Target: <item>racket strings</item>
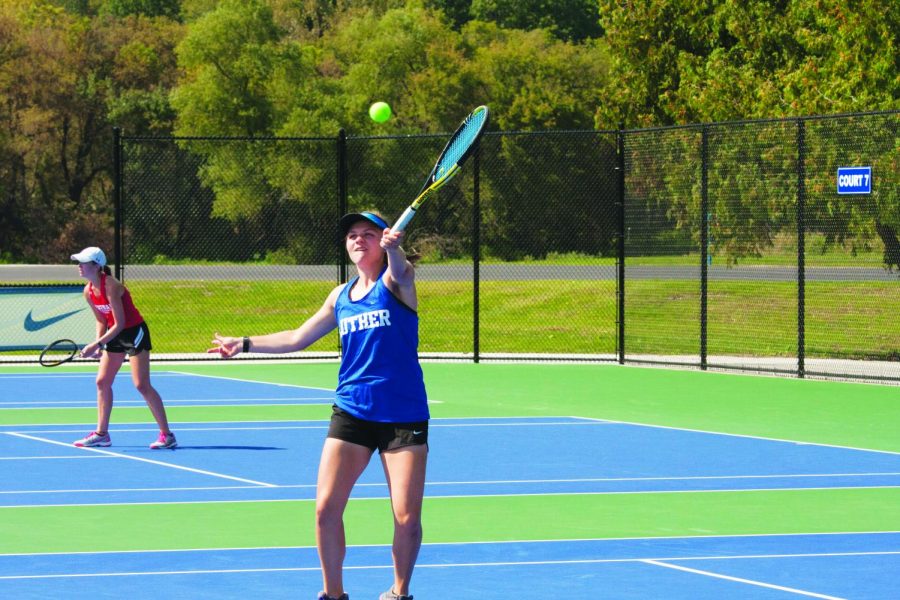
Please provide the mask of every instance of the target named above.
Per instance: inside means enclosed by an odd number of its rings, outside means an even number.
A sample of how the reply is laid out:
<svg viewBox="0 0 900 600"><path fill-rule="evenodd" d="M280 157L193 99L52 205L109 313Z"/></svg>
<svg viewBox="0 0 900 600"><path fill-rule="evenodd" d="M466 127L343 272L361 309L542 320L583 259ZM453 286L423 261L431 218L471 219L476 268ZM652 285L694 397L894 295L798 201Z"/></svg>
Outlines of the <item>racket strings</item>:
<svg viewBox="0 0 900 600"><path fill-rule="evenodd" d="M47 347L43 350L40 356L39 361L42 365L49 366L57 365L67 361L74 357L75 353L78 351L78 347L73 340L58 340Z"/></svg>
<svg viewBox="0 0 900 600"><path fill-rule="evenodd" d="M442 158L438 168L435 174L435 180L439 179L451 168L458 163L477 139L487 117L487 110L480 110L471 115L457 135L450 143L446 152Z"/></svg>

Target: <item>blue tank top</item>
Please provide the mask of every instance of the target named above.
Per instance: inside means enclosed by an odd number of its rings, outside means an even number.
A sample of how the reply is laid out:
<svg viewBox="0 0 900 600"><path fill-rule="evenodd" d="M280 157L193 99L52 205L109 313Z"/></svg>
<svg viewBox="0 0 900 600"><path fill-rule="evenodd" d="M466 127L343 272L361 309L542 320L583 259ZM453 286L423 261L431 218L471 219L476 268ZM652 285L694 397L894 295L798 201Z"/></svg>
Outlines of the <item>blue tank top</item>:
<svg viewBox="0 0 900 600"><path fill-rule="evenodd" d="M418 359L418 314L390 293L381 276L364 298L354 301L350 299L349 292L358 281L358 276L344 286L334 306L343 352L335 403L352 416L369 421L402 423L428 420L429 413L422 371Z"/></svg>

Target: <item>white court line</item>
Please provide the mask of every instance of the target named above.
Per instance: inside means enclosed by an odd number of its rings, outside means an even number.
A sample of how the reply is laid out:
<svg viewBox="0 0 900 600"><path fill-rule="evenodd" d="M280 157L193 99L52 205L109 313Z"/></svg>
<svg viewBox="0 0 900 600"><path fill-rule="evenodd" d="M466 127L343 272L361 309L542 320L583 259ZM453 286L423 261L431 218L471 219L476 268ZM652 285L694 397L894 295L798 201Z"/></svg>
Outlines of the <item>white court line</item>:
<svg viewBox="0 0 900 600"><path fill-rule="evenodd" d="M0 460L51 460L86 459L112 458L105 456L16 456L14 457L0 457Z"/></svg>
<svg viewBox="0 0 900 600"><path fill-rule="evenodd" d="M689 494L712 494L760 492L799 492L845 490L874 490L897 489L900 485L870 485L866 486L835 486L813 487L755 488L740 488L669 490L628 491L576 492L560 492L554 491L526 493L478 494L461 497L474 498L536 497L549 496L579 496L638 495ZM459 499L461 495L430 495L426 499ZM358 501L384 499L371 496L371 498L354 498Z"/></svg>
<svg viewBox="0 0 900 600"><path fill-rule="evenodd" d="M734 437L758 440L779 442L803 446L811 446L832 448L893 455L900 455L899 451L892 451L831 444L815 442L810 442L745 434L703 430L699 429L687 428L635 422L600 419L588 417L571 416L570 418L612 424L621 424L633 426L680 431L685 431L712 435Z"/></svg>
<svg viewBox="0 0 900 600"><path fill-rule="evenodd" d="M67 373L63 372L59 373L34 373L8 374L0 373L0 381L7 379L49 379L72 378L87 378L96 379L96 372L87 372ZM153 377L175 377L190 376L185 374L177 372L153 372ZM124 365L127 369L128 365ZM88 364L87 362L82 364Z"/></svg>
<svg viewBox="0 0 900 600"><path fill-rule="evenodd" d="M318 425L284 425L226 426L231 422L212 421L208 424L221 424L226 425L221 427L177 427L178 431L264 431L287 430L326 429L330 426L326 420L312 420L308 423L322 423ZM484 427L516 427L550 425L583 426L587 425L594 426L604 425L604 422L588 423L558 422L554 423L492 423L470 424L466 423L452 424L436 423L433 418L429 423L429 428ZM31 433L72 433L73 429L41 429L29 431ZM131 432L150 431L152 424L148 424L146 428L132 429L116 427L114 432ZM263 424L274 423L270 420L257 422ZM8 427L25 427L25 425L11 425ZM241 423L253 423L249 421L241 421ZM28 426L39 426L43 424L34 424ZM74 429L79 425L72 425Z"/></svg>
<svg viewBox="0 0 900 600"><path fill-rule="evenodd" d="M310 423L322 423L314 425L292 425L265 427L248 426L246 427L185 427L177 426L177 432L194 431L264 431L289 430L326 429L330 426L324 421L310 421ZM111 428L109 432L117 434L128 432L139 432L158 431L154 423L148 423L143 427L135 427L131 428L119 427ZM77 432L79 426L74 424L73 429L51 429L33 430L26 432L33 434L71 434ZM22 427L20 424L14 427Z"/></svg>
<svg viewBox="0 0 900 600"><path fill-rule="evenodd" d="M228 405L210 404L194 404L182 406L175 406L178 408L215 408L232 407L239 408L243 407L250 408L279 407L304 406L331 406L333 401L327 402L311 402L299 404L264 404L260 403L250 404L232 404ZM52 410L57 407L38 406L36 407L26 407L0 408L0 411L10 410L25 411ZM63 407L66 408L91 408L88 406L75 406L73 407ZM241 421L244 422L253 422L251 421Z"/></svg>
<svg viewBox="0 0 900 600"><path fill-rule="evenodd" d="M320 419L313 419L308 421L300 420L283 421L287 422L310 423L318 423L318 425L303 426L299 425L295 426L288 425L282 426L250 426L230 427L226 426L237 421L221 421L193 422L194 427L187 427L177 426L178 431L234 431L256 430L263 431L285 429L328 428L328 422ZM49 424L38 423L30 424L16 424L4 426L11 428L52 426L59 427L65 427L65 429L32 429L27 433L58 434L68 434L77 433L83 428L97 425L95 421L78 424L77 423ZM115 433L128 432L138 432L159 431L153 422L122 422L110 430ZM238 422L251 424L256 423L261 425L279 422L270 419L257 421L240 421ZM203 427L196 425L224 425L220 427ZM132 427L122 427L118 425L127 425Z"/></svg>
<svg viewBox="0 0 900 600"><path fill-rule="evenodd" d="M334 401L334 396L310 396L306 397L298 396L287 396L283 398L275 397L257 398L166 398L164 403L168 404L174 402L261 402L265 400L271 401L276 400L327 400ZM40 402L42 406L37 408L52 404L84 404L94 406L97 404L97 398L77 398L66 400L36 400L33 402ZM125 404L144 404L144 400L137 398L122 400L116 399L116 405ZM0 402L0 406L18 405L27 404L33 401L23 400L19 400L14 402Z"/></svg>
<svg viewBox="0 0 900 600"><path fill-rule="evenodd" d="M273 385L281 387L290 387L295 388L320 390L333 392L336 391L332 388L294 384L281 383L257 380L235 377L229 377L218 375L214 375L194 373L172 372L168 372L178 374L185 377L198 377L212 379L217 379L229 381L235 381L258 384Z"/></svg>
<svg viewBox="0 0 900 600"><path fill-rule="evenodd" d="M604 421L590 422L585 423L577 422L531 422L509 423L436 423L431 420L429 424L429 428L442 427L530 427L551 425L582 426L586 425L595 426L609 425L614 423L608 423Z"/></svg>
<svg viewBox="0 0 900 600"><path fill-rule="evenodd" d="M8 490L0 491L0 495L7 494L52 494L63 493L67 494L84 493L112 493L135 492L167 492L190 491L212 491L235 490L260 490L269 488L263 488L257 485L247 485L239 486L235 486L179 487L128 488L104 488L70 489L40 490ZM315 484L302 485L280 486L277 485L269 486L274 488L295 487L316 488Z"/></svg>
<svg viewBox="0 0 900 600"><path fill-rule="evenodd" d="M551 483L592 483L614 481L655 481L709 479L772 478L809 477L827 477L853 475L877 476L888 475L900 475L900 473L869 473L862 474L759 476L688 477L622 478L582 478L560 479L506 480L443 481L426 481L425 486L476 485L535 484L540 485ZM0 495L12 494L94 493L162 491L173 492L181 491L256 490L261 489L257 484L248 486L168 487L140 488L105 488L38 490L0 490ZM317 484L270 484L267 488L278 489L314 489ZM355 487L368 488L386 488L387 482L376 482L370 483L358 482ZM817 489L870 489L851 486L847 487L830 487ZM100 457L33 457L36 458L113 458L113 457L98 456ZM811 488L771 488L775 490L787 489L802 490ZM650 493L642 491L619 492L622 493ZM878 490L886 486L873 486ZM718 491L744 491L727 489ZM547 492L551 494L557 494L557 492ZM540 495L538 494L522 494L526 495Z"/></svg>
<svg viewBox="0 0 900 600"><path fill-rule="evenodd" d="M578 496L649 495L676 494L713 494L759 492L795 492L850 490L874 490L899 489L900 485L892 486L845 486L778 488L758 488L736 489L732 488L712 489L629 491L581 492L559 492L555 491L526 493L476 494L466 496L456 495L428 495L427 500L442 499L457 500L461 498L498 498ZM240 504L244 503L285 502L306 503L315 502L315 498L258 498L260 499L198 500L181 501L107 502L44 504L30 504L0 505L0 510L7 509L92 506L129 506L171 504L185 505L198 504ZM385 501L390 498L386 496L352 497L353 502ZM260 483L258 484L269 488L290 487ZM358 485L376 486L385 484L356 484ZM220 477L231 478L227 476L220 475ZM179 468L173 465L165 465Z"/></svg>
<svg viewBox="0 0 900 600"><path fill-rule="evenodd" d="M657 566L730 581L787 592L799 595L829 600L844 600L843 598L815 593L788 587L775 585L753 580L728 576L707 571L699 570L666 563L650 559L646 559L639 562Z"/></svg>
<svg viewBox="0 0 900 600"><path fill-rule="evenodd" d="M132 460L185 471L252 484L265 487L278 487L273 484L246 479L183 466L165 462L152 460L139 457L120 454L96 448L79 448L79 450L95 452L104 455ZM3 432L8 435L61 446L69 448L73 447L71 444L15 432Z"/></svg>
<svg viewBox="0 0 900 600"><path fill-rule="evenodd" d="M563 479L529 480L508 480L461 482L438 482L442 484L487 483L528 483L532 482L541 483L572 482L606 482L629 481L659 481L704 480L759 479L837 477L866 476L889 476L900 475L900 472L865 472L863 473L832 473L810 474L785 474L763 475L729 475L707 476L683 476L661 477L585 478Z"/></svg>
<svg viewBox="0 0 900 600"><path fill-rule="evenodd" d="M517 484L574 483L630 482L643 481L689 481L751 479L782 479L805 478L850 477L864 477L895 476L900 475L900 472L893 472L879 473L874 473L791 474L777 475L737 475L703 476L646 477L620 478L580 478L513 480L446 481L444 482L426 481L426 485L482 485L505 484Z"/></svg>
<svg viewBox="0 0 900 600"><path fill-rule="evenodd" d="M584 559L529 561L496 561L457 563L417 563L416 568L433 568L437 569L458 568L477 568L501 566L533 566L632 563L645 563L733 581L745 583L830 600L845 600L838 597L821 595L790 588L722 575L668 564L657 561L680 560L688 560L680 557L670 557L657 559L635 558ZM42 575L12 575L0 576L0 580L37 579L54 579L74 577L113 577L173 575L248 573L271 572L320 572L321 566L312 567L253 568L239 569L208 569L169 571L142 571L120 572L77 573ZM867 552L849 553L779 555L784 558L889 555L898 554L894 552ZM344 565L344 570L360 570L393 569L393 564L382 565ZM708 557L693 557L692 560L717 560L724 557L710 556ZM725 558L755 558L757 557L734 557ZM175 550L195 552L195 550ZM127 551L133 553L142 551ZM65 555L70 553L55 553Z"/></svg>
<svg viewBox="0 0 900 600"><path fill-rule="evenodd" d="M895 531L861 531L731 534L696 535L684 536L632 536L601 538L564 538L548 540L530 540L526 539L453 542L423 542L422 547L435 546L501 545L522 544L534 545L572 543L638 541L662 541L669 542L682 540L711 539L728 540L737 539L806 537L863 536L879 536L900 534L900 530ZM220 547L192 548L105 550L8 553L0 553L0 557L29 556L107 555L116 554L213 552L291 550L316 550L315 544L304 546L274 546ZM768 558L773 557L832 556L880 554L894 555L900 551L882 551L880 552L859 552L767 555L731 555L737 558ZM654 560L718 560L728 557L720 555L712 556L682 557L655 557ZM348 544L347 548L391 548L390 544ZM648 557L644 557L627 560L642 560Z"/></svg>

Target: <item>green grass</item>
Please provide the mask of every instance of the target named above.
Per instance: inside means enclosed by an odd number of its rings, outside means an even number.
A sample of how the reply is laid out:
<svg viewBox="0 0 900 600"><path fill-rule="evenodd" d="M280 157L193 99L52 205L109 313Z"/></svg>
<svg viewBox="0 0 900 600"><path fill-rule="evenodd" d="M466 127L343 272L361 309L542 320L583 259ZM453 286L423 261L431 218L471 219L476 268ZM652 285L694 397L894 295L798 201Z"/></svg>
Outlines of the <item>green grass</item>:
<svg viewBox="0 0 900 600"><path fill-rule="evenodd" d="M295 328L321 307L333 284L324 282L260 281L222 281L188 280L160 282L135 280L127 284L141 311L150 324L153 338L154 351L167 353L176 352L196 353L206 351L216 331L225 335L243 335L272 332ZM336 352L338 345L337 333L331 333L311 347L311 351Z"/></svg>
<svg viewBox="0 0 900 600"><path fill-rule="evenodd" d="M205 351L215 332L231 335L257 334L296 328L320 307L333 284L325 282L273 281L179 281L173 282L135 281L128 285L152 328L155 352L195 353ZM616 351L616 294L614 281L485 281L480 289L481 352L524 353L530 352L608 354ZM896 325L896 315L900 313L898 282L808 282L806 292L806 340L808 357L896 360L900 354L900 329ZM797 288L795 283L723 281L709 283L708 318L709 330L708 352L713 355L796 356L797 343ZM633 280L626 283L626 351L635 354L699 354L699 283L685 280ZM473 348L473 288L471 282L419 282L421 352L471 352ZM336 352L339 343L334 332L313 345L309 351Z"/></svg>
<svg viewBox="0 0 900 600"><path fill-rule="evenodd" d="M805 240L805 265L812 267L856 267L883 268L883 244L880 239L875 238L857 248L846 245L827 244L824 234L807 233ZM773 244L757 256L729 257L717 248L712 239L710 251L713 266L793 266L797 264L797 253L796 234L776 234ZM482 264L580 265L616 265L616 258L572 252L565 253L551 252L544 257L538 258L527 256L512 262L487 254L481 257ZM675 254L671 253L660 255L633 255L639 249L629 246L626 264L630 266L695 266L701 263L700 251ZM443 264L471 264L471 256L451 259L442 258L436 261ZM657 249L664 252L670 250L671 246L662 241Z"/></svg>

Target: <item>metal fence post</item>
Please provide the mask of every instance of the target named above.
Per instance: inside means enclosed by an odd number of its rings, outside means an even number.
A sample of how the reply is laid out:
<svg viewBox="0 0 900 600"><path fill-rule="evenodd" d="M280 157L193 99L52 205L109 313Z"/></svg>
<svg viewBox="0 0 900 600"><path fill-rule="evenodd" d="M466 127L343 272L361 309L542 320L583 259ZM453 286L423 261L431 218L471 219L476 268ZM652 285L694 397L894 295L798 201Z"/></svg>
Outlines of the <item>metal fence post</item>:
<svg viewBox="0 0 900 600"><path fill-rule="evenodd" d="M337 216L335 221L348 212L347 167L347 151L346 134L345 130L341 128L336 139L337 171ZM346 262L344 258L344 245L340 243L336 243L337 253L336 257L337 263L337 267L338 285L347 281L347 269ZM338 353L342 355L342 346L340 340L340 336L338 336Z"/></svg>
<svg viewBox="0 0 900 600"><path fill-rule="evenodd" d="M623 365L625 361L625 252L626 248L625 239L626 224L625 203L625 147L624 124L620 124L617 134L617 206L618 212L617 276L617 336L618 362Z"/></svg>
<svg viewBox="0 0 900 600"><path fill-rule="evenodd" d="M797 232L798 238L797 242L798 278L798 311L797 316L798 336L797 340L798 350L797 376L801 378L805 378L805 199L806 195L805 184L805 123L804 119L798 119L797 124Z"/></svg>
<svg viewBox="0 0 900 600"><path fill-rule="evenodd" d="M122 217L122 183L123 173L121 139L121 129L118 127L113 127L113 171L114 231L115 276L120 282L123 278L123 244L122 235L124 223Z"/></svg>
<svg viewBox="0 0 900 600"><path fill-rule="evenodd" d="M708 291L709 227L708 178L708 125L703 125L701 132L701 228L700 234L701 240L701 278L700 301L700 370L707 370L708 315L707 311L708 305Z"/></svg>
<svg viewBox="0 0 900 600"><path fill-rule="evenodd" d="M475 151L473 158L473 283L473 359L476 364L480 359L480 242L481 217L480 196L480 159L481 151L479 146Z"/></svg>
<svg viewBox="0 0 900 600"><path fill-rule="evenodd" d="M347 201L347 141L345 129L341 128L338 133L337 140L337 214L337 219L348 212ZM347 273L346 262L344 259L342 244L336 244L337 250L338 284L347 281Z"/></svg>

